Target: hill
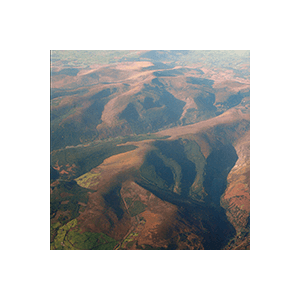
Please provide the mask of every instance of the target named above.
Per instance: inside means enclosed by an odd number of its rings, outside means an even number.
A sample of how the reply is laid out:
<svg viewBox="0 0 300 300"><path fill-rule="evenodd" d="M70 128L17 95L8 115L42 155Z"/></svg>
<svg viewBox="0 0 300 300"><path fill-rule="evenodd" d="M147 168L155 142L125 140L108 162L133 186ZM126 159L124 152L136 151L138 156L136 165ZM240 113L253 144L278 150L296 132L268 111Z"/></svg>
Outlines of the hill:
<svg viewBox="0 0 300 300"><path fill-rule="evenodd" d="M51 60L51 249L250 249L250 106L249 53L229 51L152 51L96 52L52 51Z"/></svg>
<svg viewBox="0 0 300 300"><path fill-rule="evenodd" d="M96 65L86 68L68 68L52 66L51 73L51 150L60 149L70 145L74 146L101 139L132 134L152 133L167 128L191 124L214 117L239 104L246 101L249 97L249 81L242 78L235 78L236 74L227 70L223 73L213 71L204 73L200 67L184 67L153 63L146 61L126 62L107 65Z"/></svg>

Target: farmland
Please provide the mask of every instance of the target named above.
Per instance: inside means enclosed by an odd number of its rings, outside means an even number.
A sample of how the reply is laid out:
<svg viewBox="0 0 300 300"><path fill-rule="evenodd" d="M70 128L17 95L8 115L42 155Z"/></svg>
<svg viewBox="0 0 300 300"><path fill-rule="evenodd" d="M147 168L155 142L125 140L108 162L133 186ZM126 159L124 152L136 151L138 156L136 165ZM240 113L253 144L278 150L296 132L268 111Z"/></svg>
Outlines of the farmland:
<svg viewBox="0 0 300 300"><path fill-rule="evenodd" d="M186 51L163 51L157 50L145 51L55 51L51 52L50 74L51 78L50 117L51 127L50 167L50 245L53 250L105 249L158 250L250 249L250 51Z"/></svg>
<svg viewBox="0 0 300 300"><path fill-rule="evenodd" d="M53 242L51 244L51 249L60 250L111 250L115 247L116 243L114 239L109 237L102 233L82 232L78 226L77 219L74 219L69 222L63 226L58 222L51 226L51 230L52 232L56 231L56 235Z"/></svg>

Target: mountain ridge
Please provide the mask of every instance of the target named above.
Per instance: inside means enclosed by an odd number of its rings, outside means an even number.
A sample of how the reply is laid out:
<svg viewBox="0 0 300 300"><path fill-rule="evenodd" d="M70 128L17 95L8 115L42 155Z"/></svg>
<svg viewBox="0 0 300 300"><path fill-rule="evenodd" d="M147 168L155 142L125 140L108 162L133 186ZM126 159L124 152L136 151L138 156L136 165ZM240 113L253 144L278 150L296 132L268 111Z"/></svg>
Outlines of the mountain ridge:
<svg viewBox="0 0 300 300"><path fill-rule="evenodd" d="M235 56L234 52L209 52L177 51L124 52L118 60L101 64L92 64L86 53L69 52L69 58L64 62L59 58L67 53L54 52L51 71L51 249L77 249L84 246L90 249L114 249L250 249L250 83L248 74L247 52ZM82 60L81 65L71 64L73 54ZM85 245L82 241L93 234L94 242ZM102 58L111 57L112 52L106 52ZM190 57L193 63L184 64ZM101 53L97 52L95 57L101 58ZM207 64L201 60L206 57ZM130 61L125 60L132 54ZM68 227L66 234L61 234Z"/></svg>

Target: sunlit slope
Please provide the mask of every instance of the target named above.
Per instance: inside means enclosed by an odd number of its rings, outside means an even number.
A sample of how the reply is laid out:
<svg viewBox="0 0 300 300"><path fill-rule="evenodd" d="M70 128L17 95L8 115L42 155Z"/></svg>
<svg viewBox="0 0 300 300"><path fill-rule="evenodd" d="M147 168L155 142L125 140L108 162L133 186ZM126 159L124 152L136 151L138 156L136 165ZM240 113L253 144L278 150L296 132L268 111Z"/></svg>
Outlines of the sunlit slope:
<svg viewBox="0 0 300 300"><path fill-rule="evenodd" d="M88 56L93 52L79 53L75 51L68 53L57 52L51 64L51 249L250 249L250 96L249 73L249 52L244 52L209 52L181 51L132 51L115 53L108 51L102 55Z"/></svg>
<svg viewBox="0 0 300 300"><path fill-rule="evenodd" d="M163 129L191 124L217 116L242 103L249 97L249 80L238 77L232 70L219 72L213 69L208 70L198 66L183 67L148 61L139 61L84 67L77 67L53 66L51 74L51 149L53 150L76 145L110 137L116 137L120 135L137 134L155 132Z"/></svg>
<svg viewBox="0 0 300 300"><path fill-rule="evenodd" d="M102 232L121 242L117 246L123 248L156 247L169 248L188 247L200 249L225 247L230 241L234 241L236 235L234 227L226 218L226 213L220 205L220 196L226 190L226 177L238 158L234 146L240 139L233 130L239 122L248 120L237 114L235 118L220 124L201 127L201 123L186 127L191 129L185 133L185 138L172 137L164 140L151 140L126 143L138 147L123 154L117 154L106 159L97 167L77 178L77 185L96 191L90 194L88 204L77 219L83 230ZM184 235L176 242L164 239L167 223L158 221L166 218L173 221L168 223L168 227L182 219L189 228L190 233ZM221 175L215 180L207 176L214 166L210 166L209 159L216 155L222 162L226 157L224 166L218 171ZM206 158L200 149L202 134L208 134L205 141L210 147ZM143 236L154 222L156 230L156 239L147 238L147 244ZM153 204L154 198L162 208L163 204L171 207L165 212L159 209L155 213L148 208ZM211 184L215 184L225 182L225 186L219 185L219 203L209 187ZM128 185L134 186L138 193L134 195L124 191ZM174 225L177 230L173 229L175 237L181 229ZM217 131L216 126L224 126L223 131ZM225 142L223 134L224 130L228 133ZM209 129L214 131L214 135L210 135ZM197 235L195 242L190 238ZM230 156L232 162L227 165ZM172 217L164 214L172 213ZM215 224L217 216L219 221Z"/></svg>

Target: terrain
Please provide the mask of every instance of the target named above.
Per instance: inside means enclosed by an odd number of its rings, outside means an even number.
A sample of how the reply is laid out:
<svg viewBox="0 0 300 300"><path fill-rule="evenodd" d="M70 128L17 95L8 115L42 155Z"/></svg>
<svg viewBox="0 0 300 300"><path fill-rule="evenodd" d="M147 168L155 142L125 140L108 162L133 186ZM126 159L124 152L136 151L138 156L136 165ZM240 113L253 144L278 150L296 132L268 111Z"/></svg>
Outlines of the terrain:
<svg viewBox="0 0 300 300"><path fill-rule="evenodd" d="M58 250L84 249L109 250L117 249L164 250L182 249L189 250L250 249L250 51L51 51L51 79L50 120L51 124L50 175L50 248Z"/></svg>

